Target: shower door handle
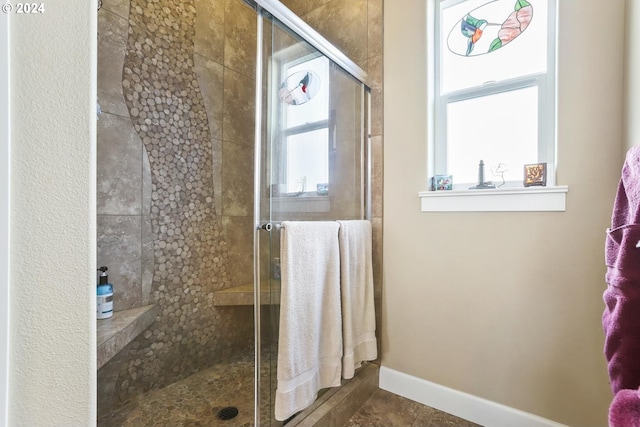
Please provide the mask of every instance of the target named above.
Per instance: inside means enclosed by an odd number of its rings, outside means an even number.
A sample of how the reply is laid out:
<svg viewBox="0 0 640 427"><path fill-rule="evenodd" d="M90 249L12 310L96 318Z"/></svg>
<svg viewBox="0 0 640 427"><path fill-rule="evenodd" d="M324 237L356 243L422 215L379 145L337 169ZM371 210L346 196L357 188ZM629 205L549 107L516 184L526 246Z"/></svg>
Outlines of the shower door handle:
<svg viewBox="0 0 640 427"><path fill-rule="evenodd" d="M259 226L259 228L265 230L269 232L272 231L273 227L273 226L271 222L266 222L268 223L263 223L263 224Z"/></svg>
<svg viewBox="0 0 640 427"><path fill-rule="evenodd" d="M277 223L267 222L268 223L264 223L257 227L259 229L265 230L269 232L270 232L275 229L275 230L279 230L283 226L281 223Z"/></svg>

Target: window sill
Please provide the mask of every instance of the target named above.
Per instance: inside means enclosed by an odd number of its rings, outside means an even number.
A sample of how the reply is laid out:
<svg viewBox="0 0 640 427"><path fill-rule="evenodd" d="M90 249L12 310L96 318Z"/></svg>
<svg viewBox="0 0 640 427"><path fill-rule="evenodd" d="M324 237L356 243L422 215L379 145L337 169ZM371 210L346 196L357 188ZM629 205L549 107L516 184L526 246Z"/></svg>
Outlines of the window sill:
<svg viewBox="0 0 640 427"><path fill-rule="evenodd" d="M538 187L477 190L427 191L419 193L422 212L506 212L529 211L566 211L566 194L568 190L568 186L555 186L553 187Z"/></svg>

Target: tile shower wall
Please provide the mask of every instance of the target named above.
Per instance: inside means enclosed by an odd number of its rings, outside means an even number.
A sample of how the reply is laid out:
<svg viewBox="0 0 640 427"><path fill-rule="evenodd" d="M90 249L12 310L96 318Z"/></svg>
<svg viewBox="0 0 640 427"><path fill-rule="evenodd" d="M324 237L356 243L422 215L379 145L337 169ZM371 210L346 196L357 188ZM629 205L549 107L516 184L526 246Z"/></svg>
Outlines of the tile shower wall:
<svg viewBox="0 0 640 427"><path fill-rule="evenodd" d="M109 266L110 278L115 287L114 304L116 311L153 303L161 308L155 324L98 371L99 416L104 416L142 391L164 386L243 352L252 351L253 327L252 307L213 307L211 292L252 281L253 105L255 58L255 12L239 0L141 1L105 0L99 13L98 100L103 111L98 120L98 264Z"/></svg>

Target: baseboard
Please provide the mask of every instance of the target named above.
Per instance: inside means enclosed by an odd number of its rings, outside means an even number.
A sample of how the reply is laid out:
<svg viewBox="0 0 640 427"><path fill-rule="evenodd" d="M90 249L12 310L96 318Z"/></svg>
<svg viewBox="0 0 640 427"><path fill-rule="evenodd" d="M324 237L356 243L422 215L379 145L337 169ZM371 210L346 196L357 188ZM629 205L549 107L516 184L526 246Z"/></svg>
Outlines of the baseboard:
<svg viewBox="0 0 640 427"><path fill-rule="evenodd" d="M568 427L560 423L500 404L462 392L382 366L379 373L379 387L385 390L401 396L448 413L486 427Z"/></svg>

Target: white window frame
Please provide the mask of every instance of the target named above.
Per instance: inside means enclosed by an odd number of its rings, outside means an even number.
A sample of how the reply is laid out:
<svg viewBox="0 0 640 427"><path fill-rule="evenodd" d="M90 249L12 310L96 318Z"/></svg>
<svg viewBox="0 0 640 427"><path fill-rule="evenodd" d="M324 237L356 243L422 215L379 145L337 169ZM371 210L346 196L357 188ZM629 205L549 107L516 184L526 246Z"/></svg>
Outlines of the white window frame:
<svg viewBox="0 0 640 427"><path fill-rule="evenodd" d="M288 126L287 121L287 104L280 102L277 107L281 109L279 128L282 130L279 133L280 155L282 156L280 160L280 166L277 179L278 183L287 183L289 180L286 169L287 143L289 137L327 128L328 142L327 160L329 161L329 152L332 148L335 149L334 133L331 128L335 126L335 118L332 117L331 106L331 93L329 88L329 103L327 113L327 119L324 119L299 125L292 126ZM284 81L289 74L292 67L312 61L322 56L320 53L311 53L286 62L280 65L279 81ZM316 189L305 188L303 193L288 192L280 196L304 195L311 196L316 196ZM328 74L322 83L324 85L330 84L330 78ZM330 65L330 59L326 58ZM325 198L327 196L317 196Z"/></svg>
<svg viewBox="0 0 640 427"><path fill-rule="evenodd" d="M434 58L432 62L433 88L434 95L431 114L434 119L433 147L430 151L434 154L430 175L447 175L447 104L458 101L467 100L525 88L538 87L538 157L537 162L547 162L547 186L555 186L556 128L555 124L556 110L555 83L556 73L556 0L549 0L547 59L547 72L534 74L497 82L488 82L483 85L444 94L440 93L440 77L442 73L440 57L442 53L439 27L440 23L440 4L447 3L449 7L466 0L432 0L431 6L434 19L430 33L434 42L432 47ZM506 187L523 187L522 182L513 181L507 182ZM463 189L476 183L458 183ZM454 189L456 184L454 176Z"/></svg>
<svg viewBox="0 0 640 427"><path fill-rule="evenodd" d="M429 177L446 174L446 103L535 86L538 86L538 130L538 162L547 162L547 185L543 187L524 187L522 182L513 181L498 189L468 190L466 185L461 185L463 189L455 188L454 176L454 190L442 191L425 191L418 193L421 200L421 211L426 212L479 211L484 212L527 211L565 211L568 186L560 186L556 184L557 144L556 115L557 110L556 87L557 65L557 0L548 0L548 55L547 72L524 76L499 82L490 82L475 88L451 92L444 96L440 95L440 70L436 73L436 63L439 67L440 43L438 27L440 18L439 3L447 1L453 5L467 0L428 0L427 32L428 42L427 60L428 70L427 88L428 100L428 113L427 122L429 127L427 172Z"/></svg>

